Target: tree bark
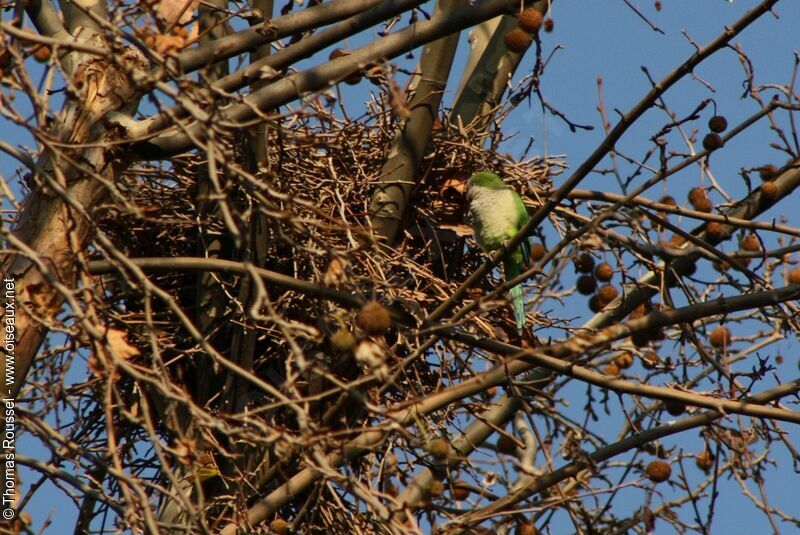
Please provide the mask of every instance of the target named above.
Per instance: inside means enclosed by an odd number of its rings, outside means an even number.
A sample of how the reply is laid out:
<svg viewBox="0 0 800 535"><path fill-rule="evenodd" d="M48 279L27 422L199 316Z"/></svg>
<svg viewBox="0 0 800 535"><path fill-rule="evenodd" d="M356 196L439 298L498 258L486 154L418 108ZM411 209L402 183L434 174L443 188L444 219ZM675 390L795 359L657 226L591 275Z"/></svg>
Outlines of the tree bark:
<svg viewBox="0 0 800 535"><path fill-rule="evenodd" d="M64 301L76 286L78 267L77 261L91 235L92 207L97 206L108 193L107 184L113 184L124 169L124 165L109 148L117 136L116 131L105 126L102 121L111 111L132 112L138 103L137 91L129 73L145 68L145 59L136 49L130 48L119 56L102 58L80 53L66 56L63 64L68 68L74 66L68 74L73 87L79 88L78 94L66 101L54 137L70 146L92 145L80 150L59 148L44 141L45 149L34 167L32 192L25 202L12 231L4 237L15 253L4 258L0 267L5 278L14 278L16 289L16 349L12 360L3 361L2 368L12 398L19 393L33 364L37 353ZM77 39L97 47L106 45L98 34L84 28Z"/></svg>

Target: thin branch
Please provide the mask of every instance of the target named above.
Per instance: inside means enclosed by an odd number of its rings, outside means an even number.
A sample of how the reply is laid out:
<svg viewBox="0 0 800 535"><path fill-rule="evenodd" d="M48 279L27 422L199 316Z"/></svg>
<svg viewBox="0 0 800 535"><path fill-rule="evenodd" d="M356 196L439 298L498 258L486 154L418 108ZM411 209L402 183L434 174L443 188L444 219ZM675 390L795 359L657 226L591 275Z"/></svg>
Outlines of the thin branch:
<svg viewBox="0 0 800 535"><path fill-rule="evenodd" d="M274 19L270 19L234 34L229 35L195 48L182 51L177 58L179 67L182 72L191 72L203 66L212 64L289 36L324 26L372 9L387 2L380 0L333 0L333 1L310 6L306 8Z"/></svg>
<svg viewBox="0 0 800 535"><path fill-rule="evenodd" d="M379 57L390 59L405 53L409 50L498 15L517 2L513 0L487 0L475 6L436 15L429 20L417 22L404 29L358 49L351 54L305 71L284 77L270 85L245 97L243 103L231 105L222 113L216 122L239 123L252 119L255 115L254 110L265 111L288 103L306 94L324 89L356 73L371 60ZM192 148L192 136L204 137L207 125L196 124L188 127L186 133L157 137L146 142L135 143L132 149L145 159L160 159Z"/></svg>
<svg viewBox="0 0 800 535"><path fill-rule="evenodd" d="M420 4L421 0L398 0L394 2L383 3L325 30L318 32L274 53L256 60L232 73L217 80L210 86L213 91L220 93L230 92L241 89L249 84L253 86L253 92L265 91L268 85L274 81L279 72L329 46L340 42L382 21L402 13ZM178 104L164 110L158 115L127 126L133 133L145 128L151 133L160 131L174 124L175 120L189 116L194 106L189 97L178 94ZM368 61L379 60L381 56L375 56Z"/></svg>
<svg viewBox="0 0 800 535"><path fill-rule="evenodd" d="M534 479L530 485L512 491L507 495L487 506L474 510L457 522L459 526L465 527L509 508L523 500L570 477L575 477L585 469L628 451L659 439L691 429L707 425L726 415L716 411L707 411L700 414L682 419L675 422L655 427L631 436L608 446L597 449L584 459L574 462L554 471ZM800 379L745 398L745 403L766 404L774 400L796 393L800 388Z"/></svg>
<svg viewBox="0 0 800 535"><path fill-rule="evenodd" d="M637 331L662 327L676 323L691 322L711 314L727 313L772 305L787 300L797 299L800 294L800 285L792 285L781 288L747 295L720 299L668 311L653 312L644 317L606 328L595 335L573 338L545 349L550 356L574 359L590 350L607 346L612 341L626 337ZM403 426L416 423L420 416L430 414L458 400L485 390L493 386L505 384L509 378L523 373L537 365L526 356L537 354L545 355L545 351L525 350L492 340L487 340L468 334L454 333L452 339L501 354L512 354L517 358L509 359L494 369L433 394L408 408L392 409L386 415L386 420ZM306 468L289 479L248 510L247 520L251 525L261 522L296 495L324 476L317 468ZM351 441L339 452L325 458L326 466L337 467L381 446L389 431L375 428L363 432L360 437ZM236 529L236 525L229 525L222 531L222 535L232 535ZM795 391L800 384L800 379L792 385L785 395ZM449 329L442 329L443 336L450 335ZM748 403L760 400L756 398L746 398ZM714 412L715 418L722 415Z"/></svg>
<svg viewBox="0 0 800 535"><path fill-rule="evenodd" d="M696 52L654 86L630 111L626 113L592 153L558 189L549 196L541 206L532 214L529 222L516 233L506 244L508 249L512 249L528 236L532 230L538 227L551 212L602 160L614 147L617 142L633 123L647 111L660 96L681 79L692 72L695 67L714 53L724 48L730 40L771 9L778 0L764 0L761 4L747 13L734 24L726 28L722 34L700 50ZM459 287L448 300L443 303L430 315L430 319L437 320L443 318L452 307L463 298L467 291L496 267L504 255L504 251L497 251L492 257L476 270Z"/></svg>

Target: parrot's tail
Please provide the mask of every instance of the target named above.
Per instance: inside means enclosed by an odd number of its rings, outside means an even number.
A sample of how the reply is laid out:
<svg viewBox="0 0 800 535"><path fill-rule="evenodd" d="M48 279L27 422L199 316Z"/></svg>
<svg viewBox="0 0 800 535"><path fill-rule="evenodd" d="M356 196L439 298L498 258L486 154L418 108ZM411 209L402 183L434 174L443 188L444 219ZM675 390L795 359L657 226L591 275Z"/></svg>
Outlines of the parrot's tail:
<svg viewBox="0 0 800 535"><path fill-rule="evenodd" d="M518 331L522 332L526 319L522 284L513 287L510 291L515 319ZM504 261L505 280L510 280L517 277L521 274L520 264L512 259Z"/></svg>

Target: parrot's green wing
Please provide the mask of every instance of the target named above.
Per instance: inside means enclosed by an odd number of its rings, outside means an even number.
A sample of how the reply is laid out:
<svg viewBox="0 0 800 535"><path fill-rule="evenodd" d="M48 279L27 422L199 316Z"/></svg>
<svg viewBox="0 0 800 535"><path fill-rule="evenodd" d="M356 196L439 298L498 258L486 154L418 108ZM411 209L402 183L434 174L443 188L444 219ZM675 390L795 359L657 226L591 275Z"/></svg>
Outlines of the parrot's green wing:
<svg viewBox="0 0 800 535"><path fill-rule="evenodd" d="M521 332L524 327L526 318L522 284L518 284L510 289L510 292L517 329ZM512 258L506 257L504 260L504 271L506 280L511 280L522 274L521 264Z"/></svg>
<svg viewBox="0 0 800 535"><path fill-rule="evenodd" d="M511 280L522 274L522 266L530 266L530 243L527 235L521 242L519 247L506 258L504 262L504 268L506 280ZM510 290L516 324L519 331L523 330L526 318L522 284L518 284ZM516 227L514 230L514 234L529 222L530 218L525 205L518 193L512 189L515 207L518 215Z"/></svg>
<svg viewBox="0 0 800 535"><path fill-rule="evenodd" d="M515 191L513 191L514 200L519 216L517 224L517 231L527 224L530 220L530 217L527 211L527 209L519 194ZM529 238L526 236L521 243L522 254L521 263L527 266L530 266L530 245Z"/></svg>

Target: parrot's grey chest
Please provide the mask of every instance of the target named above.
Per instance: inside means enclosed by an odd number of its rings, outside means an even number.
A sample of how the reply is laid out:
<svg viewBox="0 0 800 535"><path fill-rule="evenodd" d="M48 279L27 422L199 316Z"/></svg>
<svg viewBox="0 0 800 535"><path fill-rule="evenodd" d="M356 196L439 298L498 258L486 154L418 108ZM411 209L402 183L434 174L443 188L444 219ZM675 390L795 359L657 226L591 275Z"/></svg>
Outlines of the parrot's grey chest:
<svg viewBox="0 0 800 535"><path fill-rule="evenodd" d="M503 240L508 238L516 232L519 219L515 202L513 189L491 189L473 185L468 194L468 198L470 202L470 214L473 219L477 238L480 245L487 250L491 250L499 248Z"/></svg>

